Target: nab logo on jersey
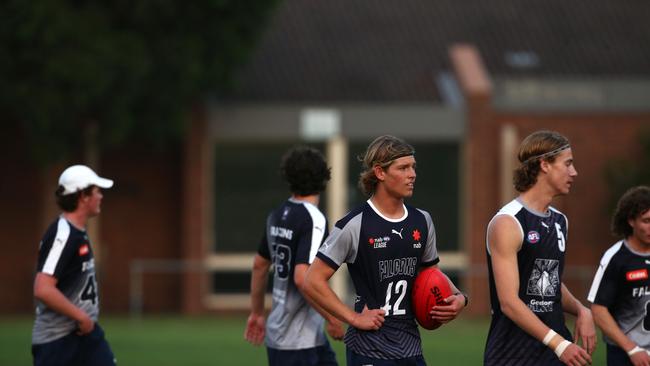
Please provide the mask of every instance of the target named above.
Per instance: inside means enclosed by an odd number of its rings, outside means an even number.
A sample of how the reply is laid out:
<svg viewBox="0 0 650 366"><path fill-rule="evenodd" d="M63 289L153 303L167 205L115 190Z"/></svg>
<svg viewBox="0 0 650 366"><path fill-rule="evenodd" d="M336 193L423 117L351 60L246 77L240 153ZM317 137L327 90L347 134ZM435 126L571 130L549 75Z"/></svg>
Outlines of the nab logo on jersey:
<svg viewBox="0 0 650 366"><path fill-rule="evenodd" d="M419 230L417 229L415 229L412 233L413 240L417 242L415 243L413 243L413 248L418 249L422 247L421 242L420 244L421 235Z"/></svg>
<svg viewBox="0 0 650 366"><path fill-rule="evenodd" d="M540 239L540 234L536 231L532 230L534 231L529 231L527 235L527 241L532 244L533 244L537 243Z"/></svg>
<svg viewBox="0 0 650 366"><path fill-rule="evenodd" d="M632 271L626 273L626 277L627 281L633 281L644 280L648 278L648 270L646 269L641 269Z"/></svg>
<svg viewBox="0 0 650 366"><path fill-rule="evenodd" d="M412 236L415 241L419 241L421 238L421 234L419 230L417 229L415 229L412 234Z"/></svg>

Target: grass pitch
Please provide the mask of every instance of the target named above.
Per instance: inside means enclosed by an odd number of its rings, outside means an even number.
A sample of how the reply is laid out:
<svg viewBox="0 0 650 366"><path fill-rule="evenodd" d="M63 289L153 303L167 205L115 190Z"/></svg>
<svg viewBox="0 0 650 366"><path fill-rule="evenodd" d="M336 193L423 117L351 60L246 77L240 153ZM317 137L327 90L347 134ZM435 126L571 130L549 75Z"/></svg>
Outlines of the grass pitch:
<svg viewBox="0 0 650 366"><path fill-rule="evenodd" d="M191 318L185 317L145 317L139 321L123 317L102 316L100 321L118 361L118 365L159 366L204 366L224 365L237 366L266 365L266 353L264 347L255 347L244 341L243 336L246 321L244 316ZM489 319L470 319L462 317L434 331L421 330L425 360L430 365L481 365L483 350L489 324ZM13 318L1 317L0 322L0 366L27 366L32 364L30 339L31 335L32 317L19 317ZM605 365L604 345L600 340L592 365ZM345 352L342 342L331 342L341 365L345 365Z"/></svg>

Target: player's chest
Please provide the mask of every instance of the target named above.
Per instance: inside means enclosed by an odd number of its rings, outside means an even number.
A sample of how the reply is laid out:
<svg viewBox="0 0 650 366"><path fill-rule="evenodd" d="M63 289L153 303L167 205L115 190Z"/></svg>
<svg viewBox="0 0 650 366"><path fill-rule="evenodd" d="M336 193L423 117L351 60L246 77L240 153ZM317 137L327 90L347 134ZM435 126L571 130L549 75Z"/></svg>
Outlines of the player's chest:
<svg viewBox="0 0 650 366"><path fill-rule="evenodd" d="M555 256L560 255L566 251L566 228L558 222L547 220L535 219L522 222L523 239L522 246L523 251L529 252L533 255Z"/></svg>
<svg viewBox="0 0 650 366"><path fill-rule="evenodd" d="M427 232L426 227L412 223L400 223L402 224L374 226L361 230L359 240L359 249L364 256L378 260L384 260L393 258L410 257L415 257L420 258L424 250L426 243Z"/></svg>
<svg viewBox="0 0 650 366"><path fill-rule="evenodd" d="M636 298L650 297L650 258L635 257L633 258L628 258L617 272L617 281L624 290L627 295Z"/></svg>

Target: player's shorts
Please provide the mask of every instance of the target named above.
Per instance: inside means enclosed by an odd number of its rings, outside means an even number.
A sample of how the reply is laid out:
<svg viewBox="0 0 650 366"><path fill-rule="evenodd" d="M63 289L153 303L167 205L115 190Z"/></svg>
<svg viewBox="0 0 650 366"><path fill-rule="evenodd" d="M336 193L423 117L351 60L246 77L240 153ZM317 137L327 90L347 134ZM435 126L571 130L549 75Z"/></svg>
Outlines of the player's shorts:
<svg viewBox="0 0 650 366"><path fill-rule="evenodd" d="M325 344L317 347L297 350L281 350L267 347L267 353L269 364L269 366L336 366L338 365L335 354L327 340Z"/></svg>
<svg viewBox="0 0 650 366"><path fill-rule="evenodd" d="M606 355L607 365L610 366L614 365L617 366L632 366L630 359L626 351L617 346L606 344L607 348Z"/></svg>
<svg viewBox="0 0 650 366"><path fill-rule="evenodd" d="M373 358L358 354L347 349L346 348L347 366L363 366L367 365L378 366L426 366L426 363L422 355L408 358L388 360L384 359L379 359Z"/></svg>
<svg viewBox="0 0 650 366"><path fill-rule="evenodd" d="M92 332L86 335L80 336L74 332L54 341L42 344L32 345L32 353L34 362L34 366L115 366L116 362L112 351L108 343L104 337L104 330L96 323Z"/></svg>

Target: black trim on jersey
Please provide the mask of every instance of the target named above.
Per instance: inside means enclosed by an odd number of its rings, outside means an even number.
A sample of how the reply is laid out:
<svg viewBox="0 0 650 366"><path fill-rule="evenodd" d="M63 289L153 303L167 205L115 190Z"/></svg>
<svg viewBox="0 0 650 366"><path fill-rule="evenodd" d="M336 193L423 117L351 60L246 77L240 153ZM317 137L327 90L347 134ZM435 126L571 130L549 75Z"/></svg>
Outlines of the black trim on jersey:
<svg viewBox="0 0 650 366"><path fill-rule="evenodd" d="M362 213L366 207L366 206L370 207L369 206L366 202L347 213L345 217L342 218L335 223L335 226L340 229L343 229L348 223L350 221L358 215Z"/></svg>
<svg viewBox="0 0 650 366"><path fill-rule="evenodd" d="M268 260L271 260L271 255L268 244L266 236L265 232L260 240L260 243L258 247L258 254L262 257Z"/></svg>
<svg viewBox="0 0 650 366"><path fill-rule="evenodd" d="M328 266L335 270L337 270L340 266L335 263L335 262L325 255L319 252L315 256L325 262Z"/></svg>
<svg viewBox="0 0 650 366"><path fill-rule="evenodd" d="M441 258L437 257L432 261L426 262L422 262L420 263L420 267L429 267L438 264L440 261L440 259Z"/></svg>

